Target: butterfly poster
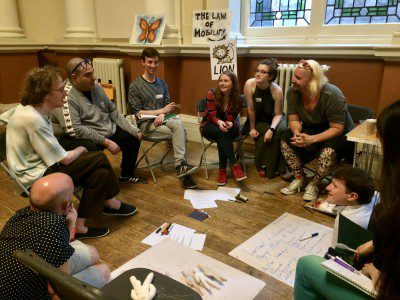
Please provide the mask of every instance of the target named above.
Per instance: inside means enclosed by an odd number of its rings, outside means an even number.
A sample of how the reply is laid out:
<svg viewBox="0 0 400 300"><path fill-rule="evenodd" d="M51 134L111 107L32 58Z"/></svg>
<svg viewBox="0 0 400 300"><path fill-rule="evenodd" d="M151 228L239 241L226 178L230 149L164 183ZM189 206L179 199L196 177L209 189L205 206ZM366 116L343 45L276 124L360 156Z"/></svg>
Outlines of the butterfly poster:
<svg viewBox="0 0 400 300"><path fill-rule="evenodd" d="M148 44L159 45L161 42L165 27L165 15L135 15L134 27L131 39L129 44L140 44L144 45Z"/></svg>

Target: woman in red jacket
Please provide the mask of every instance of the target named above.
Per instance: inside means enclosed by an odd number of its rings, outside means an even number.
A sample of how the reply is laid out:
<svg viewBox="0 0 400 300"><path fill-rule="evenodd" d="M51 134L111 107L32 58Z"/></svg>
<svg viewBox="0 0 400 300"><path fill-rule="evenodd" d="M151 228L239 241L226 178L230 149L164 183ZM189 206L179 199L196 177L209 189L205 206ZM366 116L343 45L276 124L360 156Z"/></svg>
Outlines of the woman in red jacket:
<svg viewBox="0 0 400 300"><path fill-rule="evenodd" d="M233 144L234 139L240 134L239 123L239 115L242 105L242 100L239 93L238 82L237 76L232 72L228 71L220 75L217 88L213 90L208 91L207 96L207 104L206 113L201 123L200 128L202 135L207 138L217 142L219 157L219 168L218 185L222 186L227 184L227 179L226 170L228 159L231 166L234 177L238 182L247 178L240 165L237 161L235 156Z"/></svg>

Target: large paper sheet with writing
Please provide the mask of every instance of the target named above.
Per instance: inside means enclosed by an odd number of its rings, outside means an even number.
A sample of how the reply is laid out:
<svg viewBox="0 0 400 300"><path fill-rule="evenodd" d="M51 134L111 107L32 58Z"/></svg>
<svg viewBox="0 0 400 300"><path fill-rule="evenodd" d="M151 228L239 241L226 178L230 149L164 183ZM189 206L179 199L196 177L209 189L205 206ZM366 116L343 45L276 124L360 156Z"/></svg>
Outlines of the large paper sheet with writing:
<svg viewBox="0 0 400 300"><path fill-rule="evenodd" d="M333 229L288 213L284 213L283 215L249 239L228 254L244 262L293 287L294 285L296 265L299 258L303 256L312 254L322 256L326 253L331 243ZM300 241L302 239L311 236L314 232L319 234L315 237Z"/></svg>
<svg viewBox="0 0 400 300"><path fill-rule="evenodd" d="M211 293L203 289L203 299L240 300L253 299L262 289L265 285L264 282L247 274L203 254L183 246L171 240L166 239L142 253L115 270L111 274L111 280L115 278L127 270L135 268L146 268L151 269L170 277L186 285L185 279L182 274L182 271L188 271L189 272L199 264L203 265L223 275L227 280L220 288L220 290L213 288Z"/></svg>

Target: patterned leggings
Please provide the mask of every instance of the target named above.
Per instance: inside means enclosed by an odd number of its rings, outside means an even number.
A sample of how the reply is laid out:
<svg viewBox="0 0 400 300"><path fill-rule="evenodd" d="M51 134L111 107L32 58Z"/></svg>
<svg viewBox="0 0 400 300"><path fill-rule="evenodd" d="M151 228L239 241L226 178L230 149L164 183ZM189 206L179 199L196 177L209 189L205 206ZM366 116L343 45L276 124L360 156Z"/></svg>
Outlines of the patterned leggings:
<svg viewBox="0 0 400 300"><path fill-rule="evenodd" d="M313 183L318 184L328 175L329 175L337 163L337 155L335 150L327 147L322 149L318 158L317 168L313 179ZM283 138L281 141L281 151L288 165L291 170L296 175L305 175L303 168L303 165L298 154L293 147L291 147Z"/></svg>

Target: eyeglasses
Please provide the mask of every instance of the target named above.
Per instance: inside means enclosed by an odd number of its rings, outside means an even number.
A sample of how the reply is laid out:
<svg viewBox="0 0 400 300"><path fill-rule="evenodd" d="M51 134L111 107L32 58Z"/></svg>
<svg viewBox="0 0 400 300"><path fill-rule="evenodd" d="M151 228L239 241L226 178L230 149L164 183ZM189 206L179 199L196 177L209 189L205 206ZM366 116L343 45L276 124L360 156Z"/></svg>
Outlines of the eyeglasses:
<svg viewBox="0 0 400 300"><path fill-rule="evenodd" d="M254 71L256 74L259 73L263 75L270 74L270 72L264 70L254 69Z"/></svg>
<svg viewBox="0 0 400 300"><path fill-rule="evenodd" d="M71 75L81 66L82 68L86 68L88 65L92 66L92 62L91 59L87 58L89 59L85 59L79 62L73 69L70 74Z"/></svg>
<svg viewBox="0 0 400 300"><path fill-rule="evenodd" d="M63 93L64 91L65 86L62 87L58 89L52 89L50 90L54 91L58 92Z"/></svg>
<svg viewBox="0 0 400 300"><path fill-rule="evenodd" d="M312 72L310 73L313 73L313 70L310 65L306 60L303 59L299 61L298 66L308 70Z"/></svg>

